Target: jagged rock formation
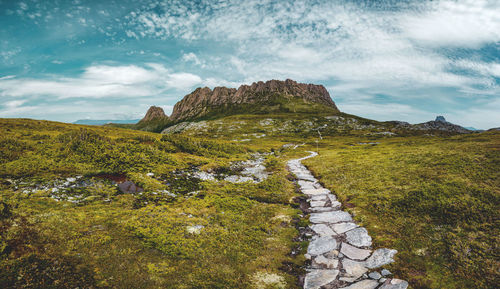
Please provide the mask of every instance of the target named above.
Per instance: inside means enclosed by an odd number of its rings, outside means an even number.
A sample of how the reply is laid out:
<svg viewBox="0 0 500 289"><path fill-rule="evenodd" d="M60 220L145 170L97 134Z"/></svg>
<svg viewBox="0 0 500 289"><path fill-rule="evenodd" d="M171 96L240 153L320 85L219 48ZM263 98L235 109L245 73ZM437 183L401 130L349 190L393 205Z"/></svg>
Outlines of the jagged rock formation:
<svg viewBox="0 0 500 289"><path fill-rule="evenodd" d="M445 118L443 117L445 116L437 116L435 120L437 122L447 122Z"/></svg>
<svg viewBox="0 0 500 289"><path fill-rule="evenodd" d="M174 106L173 112L169 119L176 121L198 117L205 115L215 108L225 108L233 106L249 104L271 104L275 96L282 96L287 99L299 98L308 103L316 103L329 107L333 110L338 111L336 106L325 87L321 85L308 84L298 83L295 81L288 79L284 81L272 80L265 82L260 81L247 85L243 85L238 88L215 87L212 91L209 87L199 88L186 96Z"/></svg>
<svg viewBox="0 0 500 289"><path fill-rule="evenodd" d="M156 120L160 120L168 118L164 111L161 107L153 106L151 106L148 110L146 114L143 119L140 120L142 123L151 121Z"/></svg>

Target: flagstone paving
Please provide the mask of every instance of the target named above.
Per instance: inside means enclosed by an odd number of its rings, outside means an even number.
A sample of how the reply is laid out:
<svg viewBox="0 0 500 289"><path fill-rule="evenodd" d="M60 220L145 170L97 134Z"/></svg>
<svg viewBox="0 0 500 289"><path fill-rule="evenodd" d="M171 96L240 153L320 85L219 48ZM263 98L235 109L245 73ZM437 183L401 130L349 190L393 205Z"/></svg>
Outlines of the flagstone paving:
<svg viewBox="0 0 500 289"><path fill-rule="evenodd" d="M298 179L297 183L302 193L308 197L310 215L309 215L311 238L306 256L311 262L306 269L307 273L304 280L304 289L335 289L339 288L352 289L405 289L409 286L406 281L389 277L391 273L384 268L380 273L375 270L387 264L394 262L393 257L398 251L386 248L372 249L372 239L366 229L356 224L350 214L341 210L341 205L330 191L322 186L306 167L300 161L319 155L312 151L309 156L288 161L288 168Z"/></svg>

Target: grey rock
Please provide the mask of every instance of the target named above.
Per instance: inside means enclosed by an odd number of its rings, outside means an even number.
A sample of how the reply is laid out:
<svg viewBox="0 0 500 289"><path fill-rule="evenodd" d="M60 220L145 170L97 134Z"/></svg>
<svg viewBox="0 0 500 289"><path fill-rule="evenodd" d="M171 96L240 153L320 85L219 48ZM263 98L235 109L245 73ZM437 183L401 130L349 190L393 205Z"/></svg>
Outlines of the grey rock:
<svg viewBox="0 0 500 289"><path fill-rule="evenodd" d="M346 239L349 244L359 247L364 247L371 246L372 242L372 240L368 233L366 229L362 227L359 227L346 232Z"/></svg>
<svg viewBox="0 0 500 289"><path fill-rule="evenodd" d="M306 274L304 282L304 289L318 289L322 286L326 285L334 281L339 273L339 271L337 270L333 270L315 269L317 270L312 270Z"/></svg>
<svg viewBox="0 0 500 289"><path fill-rule="evenodd" d="M321 237L324 236L333 236L337 234L331 229L331 228L324 224L313 224L315 225L311 225L310 227L315 233Z"/></svg>
<svg viewBox="0 0 500 289"><path fill-rule="evenodd" d="M321 255L320 255L315 258L314 258L312 263L313 267L325 269L334 269L338 267L338 263L339 263L338 259L330 258L326 258L325 256Z"/></svg>
<svg viewBox="0 0 500 289"><path fill-rule="evenodd" d="M389 282L387 282L380 287L378 288L381 289L406 289L408 286L408 282L398 279L393 279Z"/></svg>
<svg viewBox="0 0 500 289"><path fill-rule="evenodd" d="M343 268L344 268L345 272L345 277L351 278L355 280L362 276L362 275L368 271L369 270L365 267L363 262L359 262L345 258L341 260Z"/></svg>
<svg viewBox="0 0 500 289"><path fill-rule="evenodd" d="M322 189L323 188L321 184L319 183L314 183L313 187L314 185L314 188L318 189Z"/></svg>
<svg viewBox="0 0 500 289"><path fill-rule="evenodd" d="M322 201L326 202L329 199L327 194L321 194L319 195L314 195L310 196L309 200L312 201Z"/></svg>
<svg viewBox="0 0 500 289"><path fill-rule="evenodd" d="M297 178L297 179L302 180L313 182L315 182L318 180L312 176L308 171L300 171L296 173L295 174Z"/></svg>
<svg viewBox="0 0 500 289"><path fill-rule="evenodd" d="M372 272L367 275L372 279L373 279L377 280L381 278L383 276L380 273L375 271L376 272Z"/></svg>
<svg viewBox="0 0 500 289"><path fill-rule="evenodd" d="M322 254L328 252L337 248L337 242L334 238L327 236L323 237L320 237L315 239L310 242L308 248L307 253L313 256Z"/></svg>
<svg viewBox="0 0 500 289"><path fill-rule="evenodd" d="M371 250L361 249L358 248L350 245L346 243L342 243L340 252L342 253L349 258L355 260L363 260L370 256Z"/></svg>
<svg viewBox="0 0 500 289"><path fill-rule="evenodd" d="M366 267L372 269L394 262L393 257L397 252L398 251L393 249L381 248L383 249L378 249L373 252L373 253L365 262Z"/></svg>
<svg viewBox="0 0 500 289"><path fill-rule="evenodd" d="M311 201L310 204L311 207L324 207L326 203L327 202L321 201Z"/></svg>
<svg viewBox="0 0 500 289"><path fill-rule="evenodd" d="M339 209L337 208L329 207L329 206L327 207L310 207L309 209L313 212L317 213L322 212L326 212L335 211Z"/></svg>
<svg viewBox="0 0 500 289"><path fill-rule="evenodd" d="M136 184L130 181L126 181L119 184L118 185L119 190L127 194L127 193L132 194L140 192L143 192L144 190L136 185Z"/></svg>
<svg viewBox="0 0 500 289"><path fill-rule="evenodd" d="M193 174L194 177L204 181L215 181L215 177L211 174L204 171L198 171Z"/></svg>
<svg viewBox="0 0 500 289"><path fill-rule="evenodd" d="M352 218L350 214L346 212L342 211L334 211L332 212L312 213L310 216L310 222L313 223L335 223L352 221Z"/></svg>
<svg viewBox="0 0 500 289"><path fill-rule="evenodd" d="M339 251L337 250L333 250L329 252L324 254L325 257L328 258L335 259L339 258Z"/></svg>
<svg viewBox="0 0 500 289"><path fill-rule="evenodd" d="M313 187L305 189L302 189L302 193L306 195L320 195L329 194L330 192L330 190L323 188L317 189Z"/></svg>
<svg viewBox="0 0 500 289"><path fill-rule="evenodd" d="M200 234L201 230L206 226L200 225L194 225L192 226L188 226L186 229L188 233L195 234Z"/></svg>
<svg viewBox="0 0 500 289"><path fill-rule="evenodd" d="M377 281L373 280L364 280L357 282L350 285L346 287L342 287L342 288L347 289L372 289L376 288L379 284Z"/></svg>
<svg viewBox="0 0 500 289"><path fill-rule="evenodd" d="M300 180L299 179L298 184L304 192L304 190L310 190L315 189L314 184L314 182Z"/></svg>
<svg viewBox="0 0 500 289"><path fill-rule="evenodd" d="M383 283L388 279L386 278L380 278L379 281L379 283Z"/></svg>
<svg viewBox="0 0 500 289"><path fill-rule="evenodd" d="M339 209L340 208L342 204L340 202L336 201L332 201L330 206L333 208Z"/></svg>
<svg viewBox="0 0 500 289"><path fill-rule="evenodd" d="M445 118L443 117L445 116L437 116L435 120L437 122L447 122Z"/></svg>
<svg viewBox="0 0 500 289"><path fill-rule="evenodd" d="M393 274L389 271L390 270L385 269L383 269L382 268L381 273L383 276L388 276Z"/></svg>
<svg viewBox="0 0 500 289"><path fill-rule="evenodd" d="M331 225L332 228L336 233L341 234L345 232L353 229L358 227L359 226L354 223L350 222L346 223L340 223Z"/></svg>
<svg viewBox="0 0 500 289"><path fill-rule="evenodd" d="M254 179L251 177L245 177L236 175L232 175L225 178L223 179L226 181L233 183L239 183L250 182L254 182Z"/></svg>

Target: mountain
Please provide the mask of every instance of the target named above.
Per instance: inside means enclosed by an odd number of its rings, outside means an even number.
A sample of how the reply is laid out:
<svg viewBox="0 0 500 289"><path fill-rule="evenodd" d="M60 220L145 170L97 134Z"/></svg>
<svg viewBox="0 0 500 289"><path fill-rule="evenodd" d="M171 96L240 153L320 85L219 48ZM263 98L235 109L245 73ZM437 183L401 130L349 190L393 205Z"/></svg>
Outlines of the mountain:
<svg viewBox="0 0 500 289"><path fill-rule="evenodd" d="M264 82L260 81L247 85L243 85L238 88L215 87L212 91L209 87L199 88L187 95L175 105L170 120L174 122L191 119L205 118L222 114L226 115L242 113L252 113L263 114L273 112L300 112L314 110L327 110L331 112L339 112L339 111L325 87L321 85L299 83L292 80L288 79L284 81L276 80L271 80Z"/></svg>
<svg viewBox="0 0 500 289"><path fill-rule="evenodd" d="M398 122L396 127L411 130L434 131L441 131L449 133L471 133L472 131L463 127L449 122L442 116L437 116L434 121L430 121L423 123L412 125L405 122Z"/></svg>
<svg viewBox="0 0 500 289"><path fill-rule="evenodd" d="M263 133L269 135L320 134L331 135L346 134L395 135L449 134L472 133L472 131L455 124L450 123L442 116L438 116L435 120L418 124L397 121L387 122L380 122L362 118L340 112L324 86L320 85L301 83L288 79L284 81L274 80L254 82L250 85L243 85L238 88L216 87L212 90L208 87L198 88L175 104L172 114L168 117L160 107L152 106L141 121L131 128L156 132L170 133L191 132L200 135L213 131L224 132L239 132L243 135Z"/></svg>
<svg viewBox="0 0 500 289"><path fill-rule="evenodd" d="M164 111L161 107L153 106L151 106L148 110L145 116L140 121L141 123L146 122L158 120L162 120L163 119L168 118Z"/></svg>
<svg viewBox="0 0 500 289"><path fill-rule="evenodd" d="M73 123L73 124L92 125L102 125L111 123L120 124L134 124L138 122L139 120L140 119L122 120L101 120L85 119L81 119L74 122Z"/></svg>

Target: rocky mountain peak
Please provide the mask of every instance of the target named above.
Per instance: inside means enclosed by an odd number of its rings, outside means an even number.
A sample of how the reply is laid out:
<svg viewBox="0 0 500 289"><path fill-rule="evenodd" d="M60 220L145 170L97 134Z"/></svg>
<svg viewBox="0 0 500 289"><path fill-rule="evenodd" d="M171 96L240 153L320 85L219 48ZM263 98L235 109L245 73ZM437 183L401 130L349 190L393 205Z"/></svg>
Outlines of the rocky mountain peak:
<svg viewBox="0 0 500 289"><path fill-rule="evenodd" d="M153 106L151 106L144 117L140 122L146 122L154 120L168 118L164 111L161 107Z"/></svg>
<svg viewBox="0 0 500 289"><path fill-rule="evenodd" d="M447 122L445 118L443 117L445 116L437 116L435 120L437 122Z"/></svg>
<svg viewBox="0 0 500 289"><path fill-rule="evenodd" d="M238 89L223 87L215 87L212 91L209 87L199 88L187 95L175 105L170 119L176 121L206 115L211 109L246 104L257 104L264 105L272 100L272 98L278 95L288 99L299 98L305 102L321 104L338 111L336 106L325 87L321 85L299 83L292 80L288 79L284 81L276 80L263 81L255 82L250 85L241 85Z"/></svg>

